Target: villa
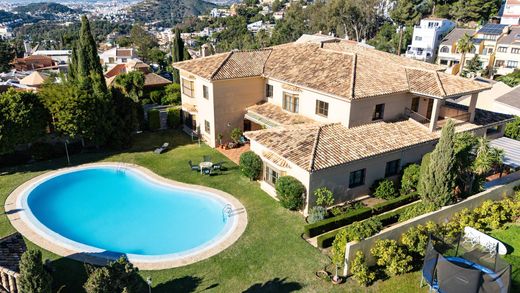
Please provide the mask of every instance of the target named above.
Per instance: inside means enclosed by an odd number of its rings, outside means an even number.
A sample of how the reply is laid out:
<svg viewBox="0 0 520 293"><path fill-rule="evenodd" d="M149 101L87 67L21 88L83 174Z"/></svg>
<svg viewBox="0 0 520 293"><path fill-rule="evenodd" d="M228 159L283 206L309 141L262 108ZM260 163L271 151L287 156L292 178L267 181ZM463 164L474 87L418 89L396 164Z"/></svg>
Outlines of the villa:
<svg viewBox="0 0 520 293"><path fill-rule="evenodd" d="M262 158L264 171L260 182L263 190L275 197L274 185L280 176L289 175L301 181L307 190L305 215L314 202L313 190L325 186L333 191L337 202L351 200L367 193L374 182L382 178L395 178L404 166L420 161L423 155L433 149L440 135L440 129L449 118L456 122L456 132L469 131L492 138L502 136L504 127L510 116L476 109L478 93L489 88L486 84L444 73L443 67L382 52L352 41L306 37L296 42L254 51L233 51L197 59L175 63L174 67L180 70L184 127L186 131L200 133L201 138L213 147L217 147L219 134L227 141L233 128L243 129L250 142L250 148ZM445 99L471 95L469 107L451 103Z"/></svg>

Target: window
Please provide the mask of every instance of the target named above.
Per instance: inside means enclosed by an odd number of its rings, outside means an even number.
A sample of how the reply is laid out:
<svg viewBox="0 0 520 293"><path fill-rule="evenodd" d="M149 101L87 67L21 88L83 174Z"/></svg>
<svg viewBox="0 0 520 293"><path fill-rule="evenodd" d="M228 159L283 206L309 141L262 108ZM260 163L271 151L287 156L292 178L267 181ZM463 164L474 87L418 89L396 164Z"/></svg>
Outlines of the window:
<svg viewBox="0 0 520 293"><path fill-rule="evenodd" d="M507 52L507 47L498 47L497 52L502 52L503 53Z"/></svg>
<svg viewBox="0 0 520 293"><path fill-rule="evenodd" d="M276 170L267 165L266 164L265 171L265 181L268 183L273 186L276 184L277 180L279 177L279 172Z"/></svg>
<svg viewBox="0 0 520 293"><path fill-rule="evenodd" d="M441 47L441 48L440 52L443 53L449 53L449 51L450 51L448 46L445 46Z"/></svg>
<svg viewBox="0 0 520 293"><path fill-rule="evenodd" d="M208 88L206 85L203 85L203 96L205 99L209 99L209 95Z"/></svg>
<svg viewBox="0 0 520 293"><path fill-rule="evenodd" d="M512 48L511 51L512 54L520 54L520 48Z"/></svg>
<svg viewBox="0 0 520 293"><path fill-rule="evenodd" d="M399 160L395 160L387 162L386 165L385 173L385 177L390 177L398 174L399 172L400 164L400 160L398 159Z"/></svg>
<svg viewBox="0 0 520 293"><path fill-rule="evenodd" d="M507 67L510 68L517 68L518 66L518 61L513 61L509 60L508 62L507 60Z"/></svg>
<svg viewBox="0 0 520 293"><path fill-rule="evenodd" d="M211 130L210 129L210 122L206 120L205 121L204 125L205 127L205 132L209 134L210 134Z"/></svg>
<svg viewBox="0 0 520 293"><path fill-rule="evenodd" d="M411 110L415 112L418 112L419 108L420 98L418 97L416 97L412 99Z"/></svg>
<svg viewBox="0 0 520 293"><path fill-rule="evenodd" d="M493 48L488 48L487 51L487 52L490 56L493 52Z"/></svg>
<svg viewBox="0 0 520 293"><path fill-rule="evenodd" d="M372 121L383 119L384 115L384 112L385 104L377 104L375 107L374 113L373 114Z"/></svg>
<svg viewBox="0 0 520 293"><path fill-rule="evenodd" d="M365 177L365 170L367 169L362 169L350 173L349 184L349 188L352 188L364 185Z"/></svg>
<svg viewBox="0 0 520 293"><path fill-rule="evenodd" d="M122 60L122 63L126 63L127 62L127 58L122 58L121 62Z"/></svg>
<svg viewBox="0 0 520 293"><path fill-rule="evenodd" d="M321 100L316 100L316 114L319 115L326 117L328 116L328 111L329 105L327 102L319 101Z"/></svg>
<svg viewBox="0 0 520 293"><path fill-rule="evenodd" d="M266 97L273 97L273 86L269 84L266 84L265 93Z"/></svg>
<svg viewBox="0 0 520 293"><path fill-rule="evenodd" d="M495 65L495 67L503 67L505 65L505 61L503 60L496 60Z"/></svg>
<svg viewBox="0 0 520 293"><path fill-rule="evenodd" d="M299 98L297 94L284 93L283 100L283 109L289 111L289 112L298 113L299 109Z"/></svg>
<svg viewBox="0 0 520 293"><path fill-rule="evenodd" d="M182 79L182 93L189 97L193 97L194 91L194 83L195 82L191 81L185 79Z"/></svg>
<svg viewBox="0 0 520 293"><path fill-rule="evenodd" d="M422 37L420 36L416 36L415 39L417 41L422 41Z"/></svg>

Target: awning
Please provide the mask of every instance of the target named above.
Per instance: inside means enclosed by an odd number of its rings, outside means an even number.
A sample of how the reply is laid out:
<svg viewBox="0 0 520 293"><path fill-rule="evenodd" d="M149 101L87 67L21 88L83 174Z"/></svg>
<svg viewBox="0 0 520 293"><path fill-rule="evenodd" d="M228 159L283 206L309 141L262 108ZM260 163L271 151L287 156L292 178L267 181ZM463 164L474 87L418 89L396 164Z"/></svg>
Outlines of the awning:
<svg viewBox="0 0 520 293"><path fill-rule="evenodd" d="M280 126L280 124L272 120L257 114L253 112L247 112L244 118L258 124L266 127L267 128L271 128Z"/></svg>
<svg viewBox="0 0 520 293"><path fill-rule="evenodd" d="M505 137L502 137L497 139L490 141L490 146L500 149L504 150L504 157L503 164L513 168L520 168L520 141L519 141Z"/></svg>

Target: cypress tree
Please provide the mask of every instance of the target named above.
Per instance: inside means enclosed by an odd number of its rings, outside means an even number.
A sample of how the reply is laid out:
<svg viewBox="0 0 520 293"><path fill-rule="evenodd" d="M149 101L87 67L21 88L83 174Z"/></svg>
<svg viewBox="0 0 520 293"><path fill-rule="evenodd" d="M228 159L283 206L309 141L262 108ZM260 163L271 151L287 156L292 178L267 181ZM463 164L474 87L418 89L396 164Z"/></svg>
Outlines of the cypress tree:
<svg viewBox="0 0 520 293"><path fill-rule="evenodd" d="M452 202L455 183L454 168L455 157L454 142L454 124L452 120L448 120L447 124L443 127L439 141L429 158L430 161L426 173L421 174L421 179L420 188L422 198L424 203L433 205L435 207L441 207Z"/></svg>
<svg viewBox="0 0 520 293"><path fill-rule="evenodd" d="M69 65L67 74L68 78L68 82L69 80L71 82L76 80L77 76L77 65L78 59L77 61L78 56L77 49L77 43L75 42L73 43L71 55L69 61Z"/></svg>
<svg viewBox="0 0 520 293"><path fill-rule="evenodd" d="M107 95L108 92L97 50L97 45L92 35L89 22L86 16L82 16L81 20L82 24L81 26L78 50L78 62L76 70L77 70L80 86L97 94L102 95Z"/></svg>
<svg viewBox="0 0 520 293"><path fill-rule="evenodd" d="M26 293L51 293L51 287L52 279L50 275L43 266L41 252L38 250L27 250L22 256L20 263L19 291Z"/></svg>
<svg viewBox="0 0 520 293"><path fill-rule="evenodd" d="M174 37L172 50L173 62L179 62L184 60L185 51L184 44L184 43L180 35L180 30L177 28L175 28L175 37ZM179 71L175 68L173 73L175 82L179 83L180 81Z"/></svg>

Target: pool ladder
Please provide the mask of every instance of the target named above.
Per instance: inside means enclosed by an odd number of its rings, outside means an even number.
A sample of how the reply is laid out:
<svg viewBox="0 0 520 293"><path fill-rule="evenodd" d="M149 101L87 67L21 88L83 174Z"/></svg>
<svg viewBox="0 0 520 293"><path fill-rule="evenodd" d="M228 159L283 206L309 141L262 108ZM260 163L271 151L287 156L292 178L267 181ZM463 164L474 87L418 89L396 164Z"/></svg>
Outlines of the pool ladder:
<svg viewBox="0 0 520 293"><path fill-rule="evenodd" d="M122 164L119 164L116 169L117 174L118 173L125 174L126 170L126 166Z"/></svg>
<svg viewBox="0 0 520 293"><path fill-rule="evenodd" d="M222 210L223 222L225 223L227 220L227 218L231 217L233 211L232 208L231 204L226 204Z"/></svg>

